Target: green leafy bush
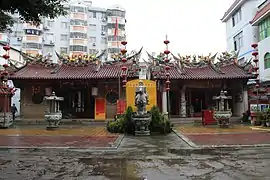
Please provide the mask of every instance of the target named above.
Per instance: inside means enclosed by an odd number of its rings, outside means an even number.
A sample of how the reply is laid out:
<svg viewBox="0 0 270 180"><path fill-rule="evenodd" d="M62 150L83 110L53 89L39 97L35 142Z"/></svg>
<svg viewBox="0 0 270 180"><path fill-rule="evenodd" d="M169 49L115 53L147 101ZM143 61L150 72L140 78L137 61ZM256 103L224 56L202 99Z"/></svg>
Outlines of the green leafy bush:
<svg viewBox="0 0 270 180"><path fill-rule="evenodd" d="M109 121L107 124L107 130L112 133L119 133L134 134L135 129L134 124L132 120L133 109L129 106L124 114L117 117L116 117L114 121ZM149 128L152 133L157 133L166 134L172 132L172 124L168 118L168 116L161 113L158 107L154 106L153 106L150 112L152 116L152 120L150 124Z"/></svg>
<svg viewBox="0 0 270 180"><path fill-rule="evenodd" d="M114 121L108 121L107 126L107 130L112 133L125 133L130 134L134 133L134 126L132 122L132 117L133 111L132 107L129 106L124 114L122 115L117 116Z"/></svg>
<svg viewBox="0 0 270 180"><path fill-rule="evenodd" d="M153 106L150 111L150 112L152 115L152 120L150 124L149 128L151 132L158 132L162 134L172 133L172 128L173 126L171 122L166 114L162 114L157 106Z"/></svg>

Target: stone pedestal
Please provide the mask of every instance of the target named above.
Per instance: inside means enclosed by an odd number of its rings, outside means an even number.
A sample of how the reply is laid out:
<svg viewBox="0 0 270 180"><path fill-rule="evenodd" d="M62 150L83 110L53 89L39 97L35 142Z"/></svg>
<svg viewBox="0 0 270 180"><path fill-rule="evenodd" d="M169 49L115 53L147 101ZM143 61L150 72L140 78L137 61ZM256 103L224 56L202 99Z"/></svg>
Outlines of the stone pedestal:
<svg viewBox="0 0 270 180"><path fill-rule="evenodd" d="M12 114L11 112L7 112L5 113L1 112L0 115L0 128L8 128L13 125L13 119Z"/></svg>
<svg viewBox="0 0 270 180"><path fill-rule="evenodd" d="M146 136L150 135L149 124L150 126L151 119L151 115L150 113L144 114L140 114L134 113L132 119L134 123L135 127L135 135L138 136Z"/></svg>
<svg viewBox="0 0 270 180"><path fill-rule="evenodd" d="M48 123L47 129L55 129L59 127L60 121L62 118L62 113L60 112L57 113L45 114L44 119L45 117L45 119Z"/></svg>

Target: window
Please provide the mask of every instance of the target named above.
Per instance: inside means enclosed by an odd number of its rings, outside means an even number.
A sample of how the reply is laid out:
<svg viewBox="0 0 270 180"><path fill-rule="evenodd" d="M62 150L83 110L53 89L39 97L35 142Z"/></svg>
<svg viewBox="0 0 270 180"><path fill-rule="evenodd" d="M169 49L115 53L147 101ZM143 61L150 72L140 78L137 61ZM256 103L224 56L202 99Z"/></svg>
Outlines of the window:
<svg viewBox="0 0 270 180"><path fill-rule="evenodd" d="M89 24L89 27L90 31L96 31L96 25L94 24Z"/></svg>
<svg viewBox="0 0 270 180"><path fill-rule="evenodd" d="M89 41L93 43L97 42L96 41L96 37L89 37Z"/></svg>
<svg viewBox="0 0 270 180"><path fill-rule="evenodd" d="M78 25L87 26L87 21L83 20L76 20L72 19L71 21L70 19L70 25Z"/></svg>
<svg viewBox="0 0 270 180"><path fill-rule="evenodd" d="M243 32L240 32L240 33L233 37L234 45L234 50L236 51L240 50L240 49L243 45Z"/></svg>
<svg viewBox="0 0 270 180"><path fill-rule="evenodd" d="M106 26L102 25L101 27L101 31L106 31Z"/></svg>
<svg viewBox="0 0 270 180"><path fill-rule="evenodd" d="M110 53L119 53L120 49L118 48L109 48L108 51Z"/></svg>
<svg viewBox="0 0 270 180"><path fill-rule="evenodd" d="M48 20L47 23L48 28L49 27L53 27L53 21L52 20Z"/></svg>
<svg viewBox="0 0 270 180"><path fill-rule="evenodd" d="M69 51L76 51L87 52L87 46L75 45L71 45L69 49L71 50Z"/></svg>
<svg viewBox="0 0 270 180"><path fill-rule="evenodd" d="M60 47L60 53L63 54L68 54L68 48L66 47Z"/></svg>
<svg viewBox="0 0 270 180"><path fill-rule="evenodd" d="M96 18L97 17L96 12L93 12L93 18Z"/></svg>
<svg viewBox="0 0 270 180"><path fill-rule="evenodd" d="M264 57L264 69L269 69L270 67L270 53L266 53Z"/></svg>
<svg viewBox="0 0 270 180"><path fill-rule="evenodd" d="M101 37L101 44L106 44L107 42L107 38L105 37Z"/></svg>
<svg viewBox="0 0 270 180"><path fill-rule="evenodd" d="M68 39L68 35L66 34L61 34L60 39L62 41L67 41Z"/></svg>
<svg viewBox="0 0 270 180"><path fill-rule="evenodd" d="M241 9L239 9L232 17L232 23L233 27L237 24L242 20L242 16Z"/></svg>
<svg viewBox="0 0 270 180"><path fill-rule="evenodd" d="M71 32L70 34L70 38L83 39L87 39L87 34L86 33L76 32Z"/></svg>
<svg viewBox="0 0 270 180"><path fill-rule="evenodd" d="M259 39L260 41L270 36L270 17L262 21L259 25Z"/></svg>
<svg viewBox="0 0 270 180"><path fill-rule="evenodd" d="M87 8L82 7L78 6L71 6L70 9L71 12L87 13L85 12L87 12Z"/></svg>
<svg viewBox="0 0 270 180"><path fill-rule="evenodd" d="M36 49L42 49L42 44L36 43L24 43L23 46L23 48L27 48Z"/></svg>
<svg viewBox="0 0 270 180"><path fill-rule="evenodd" d="M61 22L61 28L67 29L68 27L68 23L66 22Z"/></svg>
<svg viewBox="0 0 270 180"><path fill-rule="evenodd" d="M120 36L114 37L116 36L108 36L108 41L124 41L125 39L125 37Z"/></svg>
<svg viewBox="0 0 270 180"><path fill-rule="evenodd" d="M98 51L96 49L89 49L89 54L94 54Z"/></svg>

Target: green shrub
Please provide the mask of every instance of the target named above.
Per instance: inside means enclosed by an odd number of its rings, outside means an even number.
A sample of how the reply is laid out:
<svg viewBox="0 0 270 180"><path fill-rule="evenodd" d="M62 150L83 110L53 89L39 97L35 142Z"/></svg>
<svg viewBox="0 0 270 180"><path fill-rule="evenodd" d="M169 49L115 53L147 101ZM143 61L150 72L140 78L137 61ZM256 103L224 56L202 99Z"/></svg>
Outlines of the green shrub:
<svg viewBox="0 0 270 180"><path fill-rule="evenodd" d="M108 121L107 126L107 130L112 133L125 133L130 134L134 133L134 126L132 122L132 116L133 112L132 107L129 106L126 111L123 115L118 115L115 119L114 121Z"/></svg>
<svg viewBox="0 0 270 180"><path fill-rule="evenodd" d="M112 133L119 133L134 134L135 129L134 124L132 121L133 109L129 106L124 114L116 117L114 121L109 121L107 124L107 130ZM158 133L165 134L172 132L172 124L168 118L168 116L161 113L160 112L159 108L155 106L153 106L150 111L150 112L152 116L152 120L150 123L149 130L154 133Z"/></svg>
<svg viewBox="0 0 270 180"><path fill-rule="evenodd" d="M152 120L150 124L149 128L151 132L158 132L162 134L166 134L172 132L172 124L169 119L167 115L164 115L162 114L157 106L153 106L150 111L150 112L152 115Z"/></svg>

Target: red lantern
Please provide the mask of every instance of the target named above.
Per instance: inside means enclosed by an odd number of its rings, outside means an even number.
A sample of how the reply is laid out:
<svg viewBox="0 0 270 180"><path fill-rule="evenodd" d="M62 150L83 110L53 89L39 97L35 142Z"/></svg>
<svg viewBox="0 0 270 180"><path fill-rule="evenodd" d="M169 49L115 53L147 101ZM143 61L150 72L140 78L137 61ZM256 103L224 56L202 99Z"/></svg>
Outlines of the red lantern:
<svg viewBox="0 0 270 180"><path fill-rule="evenodd" d="M127 77L127 74L123 73L125 74L122 74L123 79L124 78Z"/></svg>
<svg viewBox="0 0 270 180"><path fill-rule="evenodd" d="M259 69L259 67L254 67L253 69L256 73Z"/></svg>
<svg viewBox="0 0 270 180"><path fill-rule="evenodd" d="M127 80L125 78L122 82L124 83L122 84L126 84L127 82Z"/></svg>
<svg viewBox="0 0 270 180"><path fill-rule="evenodd" d="M167 70L167 71L171 69L170 66L165 66L165 70Z"/></svg>
<svg viewBox="0 0 270 180"><path fill-rule="evenodd" d="M127 53L127 50L126 49L122 49L121 52L123 55Z"/></svg>
<svg viewBox="0 0 270 180"><path fill-rule="evenodd" d="M258 84L256 84L256 88L259 88L261 86Z"/></svg>
<svg viewBox="0 0 270 180"><path fill-rule="evenodd" d="M10 66L8 64L4 64L3 66L4 68L8 68Z"/></svg>
<svg viewBox="0 0 270 180"><path fill-rule="evenodd" d="M127 41L122 41L121 44L125 46L126 44L127 46Z"/></svg>
<svg viewBox="0 0 270 180"><path fill-rule="evenodd" d="M252 54L253 56L257 56L258 55L258 51L254 51Z"/></svg>
<svg viewBox="0 0 270 180"><path fill-rule="evenodd" d="M250 46L255 49L256 48L258 47L258 44L255 43Z"/></svg>
<svg viewBox="0 0 270 180"><path fill-rule="evenodd" d="M166 84L169 85L170 83L169 79L168 81L167 79Z"/></svg>
<svg viewBox="0 0 270 180"><path fill-rule="evenodd" d="M256 58L256 59L253 60L254 63L256 63L260 60Z"/></svg>
<svg viewBox="0 0 270 180"><path fill-rule="evenodd" d="M122 68L122 71L126 71L127 69L127 67L126 66L122 66L121 70Z"/></svg>
<svg viewBox="0 0 270 180"><path fill-rule="evenodd" d="M122 58L122 62L124 63L127 62L127 58Z"/></svg>
<svg viewBox="0 0 270 180"><path fill-rule="evenodd" d="M169 77L170 77L170 73L166 73L166 76Z"/></svg>
<svg viewBox="0 0 270 180"><path fill-rule="evenodd" d="M4 59L9 59L10 57L10 56L6 54L4 55L3 56Z"/></svg>
<svg viewBox="0 0 270 180"><path fill-rule="evenodd" d="M167 86L166 91L170 91L170 87L168 87Z"/></svg>
<svg viewBox="0 0 270 180"><path fill-rule="evenodd" d="M165 54L167 55L171 53L170 52L169 50L165 50L164 53Z"/></svg>
<svg viewBox="0 0 270 180"><path fill-rule="evenodd" d="M1 73L3 74L1 75L7 76L9 74L7 73L9 72L5 71Z"/></svg>
<svg viewBox="0 0 270 180"><path fill-rule="evenodd" d="M170 43L170 41L169 40L165 40L164 43L165 45L166 43L166 45Z"/></svg>
<svg viewBox="0 0 270 180"><path fill-rule="evenodd" d="M2 48L6 51L9 51L11 48L9 46L5 46Z"/></svg>
<svg viewBox="0 0 270 180"><path fill-rule="evenodd" d="M167 63L169 63L170 60L167 58L166 57L164 61Z"/></svg>

